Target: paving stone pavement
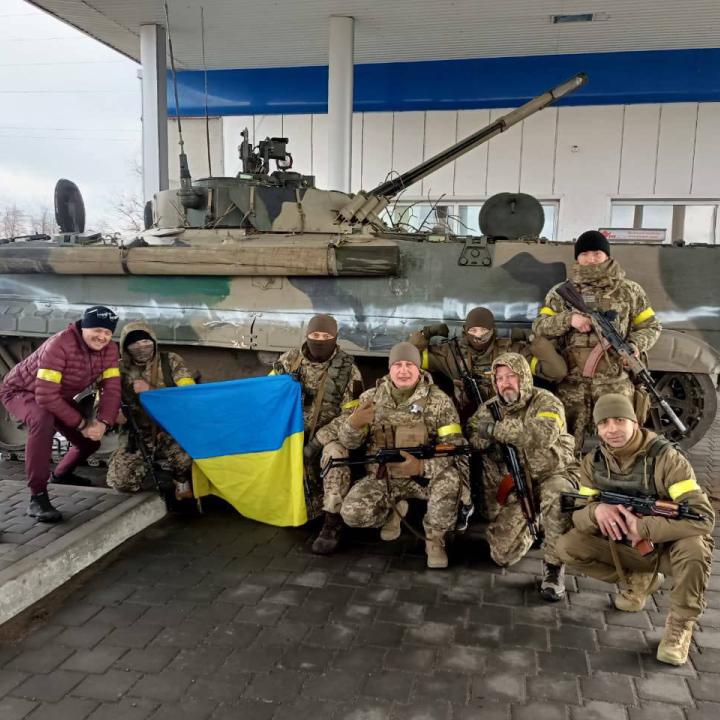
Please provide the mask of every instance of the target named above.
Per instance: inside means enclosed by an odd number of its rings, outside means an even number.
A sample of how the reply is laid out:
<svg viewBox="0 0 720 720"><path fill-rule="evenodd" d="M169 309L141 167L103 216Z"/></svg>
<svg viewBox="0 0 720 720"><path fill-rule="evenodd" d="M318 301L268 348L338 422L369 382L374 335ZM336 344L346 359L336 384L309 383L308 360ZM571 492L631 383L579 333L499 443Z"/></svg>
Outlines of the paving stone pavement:
<svg viewBox="0 0 720 720"><path fill-rule="evenodd" d="M394 543L382 543L375 532L353 532L340 553L328 558L312 556L309 545L317 528L277 529L218 511L194 518L168 517L130 542L110 564L85 578L57 609L16 642L0 646L0 720L220 720L226 718L257 720L474 720L717 720L720 716L720 552L716 550L707 608L696 634L690 661L682 669L660 664L654 657L666 613L667 587L655 595L644 612L630 615L613 610L610 602L612 587L586 578L569 576L567 599L552 606L541 601L536 591L540 560L536 551L508 571L493 566L482 541L459 538L450 549L452 566L446 571L426 571L421 544L406 535ZM702 481L717 480L719 421L708 439L691 453Z"/></svg>

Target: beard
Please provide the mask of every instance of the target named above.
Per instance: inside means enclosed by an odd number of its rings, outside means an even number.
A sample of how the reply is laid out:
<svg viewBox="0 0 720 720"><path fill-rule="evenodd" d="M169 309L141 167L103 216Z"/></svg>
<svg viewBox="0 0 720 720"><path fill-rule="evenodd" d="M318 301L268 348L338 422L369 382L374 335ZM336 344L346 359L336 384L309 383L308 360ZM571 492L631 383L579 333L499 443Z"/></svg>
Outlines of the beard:
<svg viewBox="0 0 720 720"><path fill-rule="evenodd" d="M512 404L518 401L520 397L519 391L510 389L504 391L500 394L503 401L508 404Z"/></svg>

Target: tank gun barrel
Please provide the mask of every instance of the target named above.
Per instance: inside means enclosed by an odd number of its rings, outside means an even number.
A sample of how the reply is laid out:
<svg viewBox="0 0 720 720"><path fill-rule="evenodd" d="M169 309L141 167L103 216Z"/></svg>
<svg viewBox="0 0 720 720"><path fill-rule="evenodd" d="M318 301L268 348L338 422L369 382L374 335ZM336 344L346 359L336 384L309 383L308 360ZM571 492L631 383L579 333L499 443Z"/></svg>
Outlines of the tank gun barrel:
<svg viewBox="0 0 720 720"><path fill-rule="evenodd" d="M587 74L579 73L568 80L535 97L521 106L499 118L483 128L397 177L383 183L367 193L368 196L390 198L438 169L499 134L538 111L579 88L587 81Z"/></svg>

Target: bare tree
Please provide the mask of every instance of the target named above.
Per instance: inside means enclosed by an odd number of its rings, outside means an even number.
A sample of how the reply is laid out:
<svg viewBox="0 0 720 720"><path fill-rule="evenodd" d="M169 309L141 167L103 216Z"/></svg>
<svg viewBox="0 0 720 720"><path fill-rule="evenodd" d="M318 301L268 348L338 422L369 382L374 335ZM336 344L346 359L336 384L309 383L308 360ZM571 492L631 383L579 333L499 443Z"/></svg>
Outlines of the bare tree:
<svg viewBox="0 0 720 720"><path fill-rule="evenodd" d="M137 194L131 193L124 193L111 201L111 205L119 219L119 226L115 229L126 231L135 231L139 232L144 230L144 219L143 217L144 205L141 198Z"/></svg>
<svg viewBox="0 0 720 720"><path fill-rule="evenodd" d="M24 234L26 230L25 217L23 210L14 203L0 209L0 236L4 238L9 238Z"/></svg>
<svg viewBox="0 0 720 720"><path fill-rule="evenodd" d="M41 206L34 213L29 216L29 225L34 233L49 235L57 234L58 228L55 219L55 215L53 210L47 206Z"/></svg>

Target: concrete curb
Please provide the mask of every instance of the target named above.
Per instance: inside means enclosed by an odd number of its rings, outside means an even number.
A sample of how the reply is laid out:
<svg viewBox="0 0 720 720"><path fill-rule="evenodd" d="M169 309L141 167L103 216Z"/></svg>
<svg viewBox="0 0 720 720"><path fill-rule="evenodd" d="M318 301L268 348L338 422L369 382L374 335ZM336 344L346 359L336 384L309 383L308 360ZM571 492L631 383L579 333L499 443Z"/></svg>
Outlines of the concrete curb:
<svg viewBox="0 0 720 720"><path fill-rule="evenodd" d="M167 515L165 505L160 496L144 494L129 496L127 500L69 532L47 546L40 549L0 572L0 626L62 585L75 575L108 553L117 546Z"/></svg>

